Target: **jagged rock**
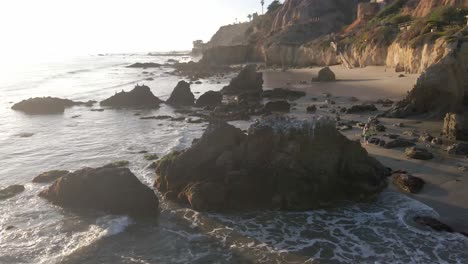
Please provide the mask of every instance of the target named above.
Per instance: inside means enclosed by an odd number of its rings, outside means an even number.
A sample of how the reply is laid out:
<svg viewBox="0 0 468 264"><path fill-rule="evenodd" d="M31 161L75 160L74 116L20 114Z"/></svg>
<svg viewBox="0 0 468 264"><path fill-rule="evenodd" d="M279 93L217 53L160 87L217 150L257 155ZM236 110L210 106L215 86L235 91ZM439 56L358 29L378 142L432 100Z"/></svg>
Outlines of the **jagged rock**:
<svg viewBox="0 0 468 264"><path fill-rule="evenodd" d="M115 108L122 107L132 107L153 108L157 108L162 101L158 97L154 96L149 87L144 85L137 85L132 91L128 92L123 91L105 100L100 102L100 106L117 107Z"/></svg>
<svg viewBox="0 0 468 264"><path fill-rule="evenodd" d="M13 197L24 191L25 189L23 185L12 185L10 186L0 190L0 201L8 199Z"/></svg>
<svg viewBox="0 0 468 264"><path fill-rule="evenodd" d="M146 160L151 161L159 159L159 156L156 154L145 154L144 157Z"/></svg>
<svg viewBox="0 0 468 264"><path fill-rule="evenodd" d="M406 139L400 138L396 138L398 139L392 140L390 141L385 144L384 148L390 149L395 148L405 148L410 147L415 145L414 142L411 141Z"/></svg>
<svg viewBox="0 0 468 264"><path fill-rule="evenodd" d="M157 197L151 189L139 181L135 175L127 168L103 168L84 168L68 174L59 178L48 188L40 193L39 196L46 199L56 205L73 209L91 209L116 214L128 214L134 216L152 216L157 215L159 202Z"/></svg>
<svg viewBox="0 0 468 264"><path fill-rule="evenodd" d="M131 68L144 68L142 69L151 68L157 68L161 67L161 64L155 63L151 63L151 62L149 63L135 63L128 66L126 67Z"/></svg>
<svg viewBox="0 0 468 264"><path fill-rule="evenodd" d="M408 193L416 193L420 192L423 187L425 183L423 179L408 174L402 173L397 173L399 174L394 174L392 177L392 182L401 190Z"/></svg>
<svg viewBox="0 0 468 264"><path fill-rule="evenodd" d="M464 116L465 115L453 113L447 113L445 117L443 126L442 130L442 134L451 140L464 140L468 139L468 129L466 125L468 123Z"/></svg>
<svg viewBox="0 0 468 264"><path fill-rule="evenodd" d="M363 104L361 105L354 105L348 108L346 112L348 114L360 113L367 112L371 112L379 110L374 106L376 105L370 104Z"/></svg>
<svg viewBox="0 0 468 264"><path fill-rule="evenodd" d="M468 144L464 143L457 143L448 147L447 150L448 154L453 155L468 155Z"/></svg>
<svg viewBox="0 0 468 264"><path fill-rule="evenodd" d="M337 103L335 101L328 99L324 102L327 104L331 105L335 105Z"/></svg>
<svg viewBox="0 0 468 264"><path fill-rule="evenodd" d="M320 70L318 74L318 77L312 79L314 80L311 81L320 82L329 82L336 81L336 79L335 75L332 70L328 67L325 67Z"/></svg>
<svg viewBox="0 0 468 264"><path fill-rule="evenodd" d="M37 115L44 114L58 114L63 113L66 108L78 105L84 105L87 103L81 102L75 102L71 100L52 97L37 97L35 98L31 98L20 102L13 105L10 109L23 112L27 114Z"/></svg>
<svg viewBox="0 0 468 264"><path fill-rule="evenodd" d="M295 100L300 98L306 95L306 93L301 91L296 91L280 88L274 88L276 89L263 91L262 96L262 97L267 98L291 100Z"/></svg>
<svg viewBox="0 0 468 264"><path fill-rule="evenodd" d="M174 106L192 106L194 103L195 99L194 95L191 91L190 86L190 84L184 81L180 81L177 85L172 92L170 97L169 98L166 102L167 103Z"/></svg>
<svg viewBox="0 0 468 264"><path fill-rule="evenodd" d="M454 231L451 227L443 223L438 220L431 217L415 216L413 219L413 221L423 226L426 226L436 231L441 232L446 232L453 233Z"/></svg>
<svg viewBox="0 0 468 264"><path fill-rule="evenodd" d="M312 106L307 107L306 111L309 113L315 113L317 111L317 107L314 105L310 105Z"/></svg>
<svg viewBox="0 0 468 264"><path fill-rule="evenodd" d="M274 101L268 102L265 106L265 110L275 112L289 112L291 107L291 106L288 102L283 100L284 101Z"/></svg>
<svg viewBox="0 0 468 264"><path fill-rule="evenodd" d="M419 141L426 143L431 143L434 138L434 137L427 133L425 133L419 137Z"/></svg>
<svg viewBox="0 0 468 264"><path fill-rule="evenodd" d="M332 120L321 118L311 121L302 121L272 115L250 126L247 136L238 128L223 122L212 122L201 138L197 140L186 150L169 154L157 162L155 187L168 199L191 206L194 210L210 211L265 209L306 210L333 205L342 200L359 200L372 197L386 187L385 177L388 171L377 161L368 155L358 142L351 141L337 131Z"/></svg>
<svg viewBox="0 0 468 264"><path fill-rule="evenodd" d="M224 94L233 94L252 93L260 95L263 90L263 74L256 71L256 65L252 64L253 65L248 65L244 67L237 77L233 78L228 86L226 86L220 91Z"/></svg>
<svg viewBox="0 0 468 264"><path fill-rule="evenodd" d="M412 148L407 148L405 151L405 155L409 158L414 159L425 160L429 160L433 158L433 154L428 151L425 149L421 148L411 147Z"/></svg>
<svg viewBox="0 0 468 264"><path fill-rule="evenodd" d="M69 173L69 171L63 170L51 170L53 171L44 172L33 178L32 182L37 183L46 183L54 181L59 178Z"/></svg>
<svg viewBox="0 0 468 264"><path fill-rule="evenodd" d="M171 119L174 117L167 115L162 115L158 116L152 116L140 117L141 120L164 120Z"/></svg>
<svg viewBox="0 0 468 264"><path fill-rule="evenodd" d="M196 102L196 106L199 107L207 107L205 106L213 107L218 105L221 104L223 97L221 92L209 91L200 96Z"/></svg>
<svg viewBox="0 0 468 264"><path fill-rule="evenodd" d="M442 139L438 138L433 138L431 142L431 144L436 145L442 145L443 143Z"/></svg>

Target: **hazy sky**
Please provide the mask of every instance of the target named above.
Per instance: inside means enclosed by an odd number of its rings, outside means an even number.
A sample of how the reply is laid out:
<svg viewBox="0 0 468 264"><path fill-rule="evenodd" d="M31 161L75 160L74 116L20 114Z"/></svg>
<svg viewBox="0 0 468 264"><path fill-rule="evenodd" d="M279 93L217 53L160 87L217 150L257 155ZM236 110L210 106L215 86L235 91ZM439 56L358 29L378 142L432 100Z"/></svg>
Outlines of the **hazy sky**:
<svg viewBox="0 0 468 264"><path fill-rule="evenodd" d="M18 53L25 55L33 54L44 56L128 52L140 52L191 49L192 40L199 39L208 40L221 25L232 23L237 18L242 21L247 20L247 14L255 12L261 12L260 0L116 0L0 0L0 7L0 59L11 57ZM266 0L265 7L272 1Z"/></svg>

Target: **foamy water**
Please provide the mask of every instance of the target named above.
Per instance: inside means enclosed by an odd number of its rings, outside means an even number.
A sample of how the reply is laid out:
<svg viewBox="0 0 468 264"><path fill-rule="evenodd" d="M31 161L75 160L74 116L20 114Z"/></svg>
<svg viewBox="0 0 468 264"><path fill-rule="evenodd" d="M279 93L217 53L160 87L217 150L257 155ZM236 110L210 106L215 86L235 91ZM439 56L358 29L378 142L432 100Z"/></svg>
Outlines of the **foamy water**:
<svg viewBox="0 0 468 264"><path fill-rule="evenodd" d="M0 202L0 263L285 263L467 263L467 239L459 235L439 233L420 229L411 223L411 216L419 212L430 215L437 214L425 205L396 193L385 192L374 203L351 205L338 209L298 213L276 212L260 212L232 215L199 213L161 201L162 212L158 219L135 220L127 216L115 216L89 212L79 215L52 205L36 195L48 185L31 184L31 179L41 172L53 169L75 170L84 166L99 166L115 160L129 160L131 170L146 184L151 185L154 175L140 151L144 150L161 156L173 150L186 148L201 134L205 125L161 120L140 120L139 116L164 115L180 116L163 104L159 110L107 110L103 112L92 112L86 106L67 109L63 115L30 116L10 110L11 103L35 96L55 96L77 100L102 100L123 89L130 90L137 83L148 85L156 96L166 99L180 78L167 74L172 68L150 69L130 69L123 66L136 62L148 61L162 63L173 57L159 57L140 55L116 55L79 58L11 70L8 75L0 77L0 187L16 184L25 184L26 191L13 198ZM202 80L202 85L192 85L192 91L202 93L208 90L218 90L230 80L224 79ZM247 122L236 122L237 126L247 127ZM33 133L32 137L19 137L23 133ZM4 230L8 226L15 226L10 230Z"/></svg>

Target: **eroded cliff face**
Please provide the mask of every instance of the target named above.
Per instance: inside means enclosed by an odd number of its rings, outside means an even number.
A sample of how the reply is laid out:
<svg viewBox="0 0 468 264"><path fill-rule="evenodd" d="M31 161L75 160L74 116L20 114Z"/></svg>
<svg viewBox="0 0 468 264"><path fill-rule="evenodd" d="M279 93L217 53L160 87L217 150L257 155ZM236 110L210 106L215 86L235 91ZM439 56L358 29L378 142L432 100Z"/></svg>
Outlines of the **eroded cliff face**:
<svg viewBox="0 0 468 264"><path fill-rule="evenodd" d="M468 6L468 0L409 0L406 4L404 8L404 14L410 14L414 17L423 17L429 14L433 10L438 7L443 6L447 6L464 7Z"/></svg>

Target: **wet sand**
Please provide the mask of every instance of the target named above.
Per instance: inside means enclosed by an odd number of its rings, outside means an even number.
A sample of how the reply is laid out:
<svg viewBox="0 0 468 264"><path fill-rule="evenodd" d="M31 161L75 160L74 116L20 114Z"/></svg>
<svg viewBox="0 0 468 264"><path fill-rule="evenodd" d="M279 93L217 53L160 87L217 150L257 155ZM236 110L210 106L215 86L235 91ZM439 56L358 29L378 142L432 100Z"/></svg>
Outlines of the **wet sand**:
<svg viewBox="0 0 468 264"><path fill-rule="evenodd" d="M316 76L320 68L300 69L289 70L285 72L277 70L268 70L264 72L265 88L284 88L295 90L305 91L308 95L294 102L291 114L301 118L307 117L306 108L312 104L318 107L317 114L336 116L328 111L333 108L344 107L365 102L373 102L379 99L401 100L413 86L418 76L414 74L404 74L406 77L397 77L402 73L396 73L394 69L378 66L353 69L347 69L341 66L332 66L332 70L336 75L338 81L329 83L310 83L311 78ZM468 172L464 172L459 168L464 166L468 167L468 161L465 157L447 155L445 149L450 142L444 141L444 145L436 146L420 142L416 143L418 147L425 147L434 154L435 158L429 161L411 160L404 155L404 148L394 149L386 149L372 145L363 145L371 155L393 170L404 170L425 180L426 184L420 193L410 196L434 208L440 214L440 220L450 225L459 231L468 232ZM376 136L384 140L390 140L382 134L397 134L405 138L411 139L416 137L402 136L404 131L414 130L419 133L427 132L433 136L438 138L443 122L414 117L404 119L392 119L380 118L381 123L386 126L387 131ZM363 122L377 113L355 115L341 115L342 121L351 120ZM343 133L351 139L360 140L361 131L358 127ZM321 105L325 105L325 99L336 101L336 105L332 105L327 108L320 108ZM376 104L380 113L388 108ZM403 123L405 127L394 127L394 123ZM359 102L351 102L350 97L357 97ZM398 191L390 182L389 189ZM329 93L331 97L326 97L323 93Z"/></svg>

